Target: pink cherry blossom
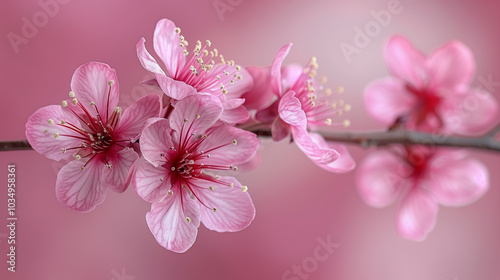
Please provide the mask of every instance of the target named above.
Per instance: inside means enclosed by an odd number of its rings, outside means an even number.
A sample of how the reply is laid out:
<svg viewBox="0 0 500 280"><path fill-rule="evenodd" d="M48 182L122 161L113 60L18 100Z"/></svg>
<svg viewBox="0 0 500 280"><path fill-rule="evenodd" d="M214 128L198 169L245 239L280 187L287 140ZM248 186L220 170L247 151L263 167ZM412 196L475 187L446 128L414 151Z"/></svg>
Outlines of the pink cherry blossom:
<svg viewBox="0 0 500 280"><path fill-rule="evenodd" d="M457 207L472 203L481 197L489 187L488 169L479 161L468 157L466 153L460 150L440 149L418 146L414 146L403 149L381 150L369 154L359 167L357 180L359 192L366 203L373 207L381 208L389 206L397 200L401 200L396 218L396 224L398 231L403 237L414 240L423 240L435 226L438 209L438 204Z"/></svg>
<svg viewBox="0 0 500 280"><path fill-rule="evenodd" d="M413 47L409 41L400 36L395 36L389 42L385 50L385 59L392 76L373 82L365 88L365 103L369 113L377 120L387 125L392 125L402 120L407 128L431 132L456 133L464 135L473 134L481 131L494 123L497 117L498 105L494 98L487 92L482 89L474 89L470 88L475 69L474 59L469 49L459 41L452 41L437 49L427 57Z"/></svg>
<svg viewBox="0 0 500 280"><path fill-rule="evenodd" d="M216 124L223 111L223 106L218 98L210 95L191 95L177 102L168 120L161 119L145 128L140 139L141 150L146 161L139 165L133 180L134 189L141 198L152 203L151 210L146 216L148 226L160 245L175 252L184 252L190 248L195 240L200 221L209 229L221 232L238 231L248 226L254 218L255 210L246 186L242 186L236 179L230 176L217 175L213 172L224 171L229 172L238 170L237 165L245 162L252 158L256 152L259 142L255 134L227 125Z"/></svg>
<svg viewBox="0 0 500 280"><path fill-rule="evenodd" d="M272 102L275 95L271 87L271 81L270 68L264 68L251 66L245 68L252 78L254 83L252 88L248 91L244 93L241 97L245 99L244 106L249 110L261 110L269 106Z"/></svg>
<svg viewBox="0 0 500 280"><path fill-rule="evenodd" d="M355 167L355 163L348 151L342 144L328 144L320 134L310 133L309 130L322 126L341 125L349 125L348 120L338 124L336 120L344 111L350 111L350 106L341 100L336 100L331 90L324 87L322 82L315 79L317 67L318 67L315 57L304 67L294 65L286 67L281 66L283 61L289 52L292 44L290 43L283 46L275 56L270 72L270 86L277 99L273 104L266 108L257 112L256 119L263 123L270 123L273 139L278 142L291 134L295 143L314 163L327 170L334 172L346 172L351 170Z"/></svg>
<svg viewBox="0 0 500 280"><path fill-rule="evenodd" d="M133 149L132 144L139 137L144 122L149 118L159 116L160 110L160 98L155 95L148 95L139 100L128 108L122 113L120 107L117 107L119 92L115 70L105 64L96 62L89 62L76 69L71 82L70 101L63 100L61 105L52 105L41 108L31 115L26 125L26 137L33 148L38 152L53 160L74 159L62 168L57 175L56 188L56 195L59 202L71 209L81 212L87 212L92 210L105 199L106 186L119 193L126 190L131 178L134 163L139 156Z"/></svg>
<svg viewBox="0 0 500 280"><path fill-rule="evenodd" d="M211 43L208 39L204 45L198 40L190 53L187 48L189 44L181 34L180 28L175 26L173 22L167 19L161 19L156 26L154 34L154 47L155 51L165 66L165 72L145 48L145 39L141 38L137 44L137 55L143 67L147 70L155 74L155 81L167 96L175 100L179 100L199 92L207 93L218 97L222 102L224 109L221 120L230 123L241 123L248 119L249 113L242 105L245 100L240 96L252 88L253 82L252 77L246 70L235 64L234 60L226 60L216 49L210 50Z"/></svg>

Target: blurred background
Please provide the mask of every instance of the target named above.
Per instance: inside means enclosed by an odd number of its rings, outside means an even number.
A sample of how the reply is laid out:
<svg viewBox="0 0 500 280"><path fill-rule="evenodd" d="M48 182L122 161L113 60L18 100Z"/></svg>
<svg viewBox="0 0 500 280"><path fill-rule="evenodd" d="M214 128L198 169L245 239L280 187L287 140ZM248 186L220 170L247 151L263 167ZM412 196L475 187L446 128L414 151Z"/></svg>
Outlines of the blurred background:
<svg viewBox="0 0 500 280"><path fill-rule="evenodd" d="M4 152L0 153L0 167L3 180L7 179L7 164L15 164L17 178L16 273L7 272L7 191L4 183L0 195L0 250L1 256L0 279L79 280L97 279L114 280L215 279L268 279L433 280L498 279L500 250L500 175L497 171L500 154L470 151L490 167L491 188L483 198L471 205L459 208L440 207L436 226L423 243L404 240L396 232L394 221L397 205L383 209L371 208L363 203L355 186L355 171L342 175L328 173L318 168L293 145L264 140L260 149L262 162L256 170L238 175L238 179L248 186L257 210L256 218L249 228L237 233L215 233L201 226L194 246L182 255L170 252L158 245L146 225L145 216L150 206L130 189L120 196L110 191L104 203L90 213L82 214L66 209L57 202L54 191L57 171L62 165L32 151ZM143 36L151 53L154 27L159 18L169 18L175 22L189 42L208 39L227 58L233 59L242 66L269 66L278 48L291 41L295 44L285 63L305 64L311 56L317 56L320 75L327 75L329 87L344 86L342 98L353 107L348 116L352 124L348 131L384 129L368 116L363 106L362 95L364 86L371 81L388 75L382 54L385 43L394 34L404 35L426 54L453 38L464 42L474 52L477 69L473 86L480 86L482 81L494 81L489 88L500 99L500 34L498 30L500 4L495 1L439 0L315 0L311 1L289 0L264 1L258 0L119 1L97 0L3 0L0 5L0 140L24 139L24 127L29 115L42 106L60 103L67 95L72 74L78 66L89 61L103 61L117 70L123 107L148 91L138 83L149 77L136 58L135 44ZM358 164L369 151L355 146L348 146ZM353 53L346 53L342 46L357 48ZM365 40L357 38L359 32L364 32Z"/></svg>

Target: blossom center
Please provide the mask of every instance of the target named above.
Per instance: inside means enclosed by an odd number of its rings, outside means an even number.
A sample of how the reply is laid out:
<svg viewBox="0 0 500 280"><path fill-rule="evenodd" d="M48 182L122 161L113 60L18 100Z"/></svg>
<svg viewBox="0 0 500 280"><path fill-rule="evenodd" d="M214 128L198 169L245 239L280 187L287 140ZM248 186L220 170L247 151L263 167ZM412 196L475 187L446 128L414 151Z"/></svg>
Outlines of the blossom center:
<svg viewBox="0 0 500 280"><path fill-rule="evenodd" d="M225 60L222 54L219 54L218 49L208 50L211 45L210 41L206 39L206 44L202 45L201 41L197 41L193 50L190 54L186 49L188 43L180 32L180 28L176 28L175 31L179 37L181 50L186 59L186 63L177 69L176 73L172 73L174 79L182 81L196 88L198 92L202 91L206 92L228 94L227 87L243 79L239 72L242 68L235 64L234 60Z"/></svg>
<svg viewBox="0 0 500 280"><path fill-rule="evenodd" d="M112 168L106 157L106 153L114 144L124 147L118 142L123 142L127 140L114 140L113 135L121 113L121 109L117 106L110 115L109 112L109 97L114 80L107 83L109 87L108 96L108 105L105 112L100 113L94 101L88 105L96 112L90 112L86 107L82 105L76 97L74 92L70 91L69 95L72 99L73 106L76 106L76 111L68 106L68 102L63 100L61 106L70 111L79 121L79 123L74 123L64 120L57 124L63 130L54 134L54 138L66 137L80 140L80 145L71 147L63 148L61 152L65 153L71 150L76 150L74 155L76 159L87 158L87 162L82 166L82 170L92 160L99 154L104 153L104 161L108 168ZM47 123L54 125L54 121L50 118Z"/></svg>
<svg viewBox="0 0 500 280"><path fill-rule="evenodd" d="M434 91L426 89L417 89L411 85L406 85L407 90L415 96L419 101L415 111L417 119L417 126L423 123L429 115L433 115L437 118L440 123L442 123L441 117L438 115L437 109L441 102L441 97L437 95Z"/></svg>

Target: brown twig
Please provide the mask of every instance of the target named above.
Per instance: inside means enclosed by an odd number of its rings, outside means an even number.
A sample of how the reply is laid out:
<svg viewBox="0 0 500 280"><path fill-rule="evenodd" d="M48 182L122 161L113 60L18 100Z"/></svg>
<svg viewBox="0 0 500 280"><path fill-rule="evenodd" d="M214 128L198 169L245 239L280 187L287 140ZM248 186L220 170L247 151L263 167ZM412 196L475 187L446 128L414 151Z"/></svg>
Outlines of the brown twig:
<svg viewBox="0 0 500 280"><path fill-rule="evenodd" d="M438 146L455 147L480 149L500 152L500 142L494 140L492 133L480 137L471 137L449 136L402 130L391 130L384 132L320 132L327 141L350 143L361 145L362 147L381 146L392 144L425 145L430 146ZM26 139L17 141L0 141L0 151L32 150L32 148ZM272 137L271 129L257 129L251 131L262 137ZM498 130L495 127L494 131Z"/></svg>

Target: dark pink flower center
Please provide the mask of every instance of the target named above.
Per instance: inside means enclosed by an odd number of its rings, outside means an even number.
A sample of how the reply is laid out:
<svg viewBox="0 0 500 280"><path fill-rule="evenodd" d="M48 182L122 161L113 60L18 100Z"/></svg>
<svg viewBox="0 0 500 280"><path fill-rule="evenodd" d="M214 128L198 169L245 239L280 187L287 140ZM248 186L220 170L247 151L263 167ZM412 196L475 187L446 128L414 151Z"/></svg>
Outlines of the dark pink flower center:
<svg viewBox="0 0 500 280"><path fill-rule="evenodd" d="M411 93L418 99L418 103L416 108L414 108L414 112L416 115L416 124L419 125L423 124L426 119L431 115L434 115L438 120L442 127L442 121L441 117L438 113L437 110L441 102L441 97L436 94L433 90L425 89L418 89L408 83L405 88Z"/></svg>
<svg viewBox="0 0 500 280"><path fill-rule="evenodd" d="M168 193L172 194L175 190L180 191L180 188L185 188L204 206L215 211L216 209L208 206L203 202L198 194L199 191L208 189L213 192L214 187L205 187L199 184L200 180L211 182L218 185L224 185L229 187L233 187L233 183L226 182L219 179L219 176L205 173L204 170L231 170L238 171L238 166L232 166L213 164L209 164L210 153L229 145L237 145L236 139L229 143L222 143L205 151L200 150L199 147L215 130L221 127L221 125L211 130L206 134L196 139L194 133L187 133L185 139L181 138L176 147L171 147L171 151L167 154L163 153L166 161L164 167L170 168L171 172L169 175L171 182L171 188Z"/></svg>
<svg viewBox="0 0 500 280"><path fill-rule="evenodd" d="M405 147L407 153L405 158L407 162L411 167L411 171L410 176L415 178L419 178L423 176L427 169L429 161L433 155L432 152L425 148L420 149L419 147Z"/></svg>
<svg viewBox="0 0 500 280"><path fill-rule="evenodd" d="M119 142L125 142L129 140L118 140L113 139L113 135L120 116L121 109L117 106L110 115L109 112L109 95L114 81L109 82L108 100L106 108L106 112L99 112L99 111L94 101L89 104L96 112L89 112L86 107L81 104L75 96L75 93L71 91L70 95L73 105L77 107L76 111L67 106L67 102L63 101L62 106L69 110L75 116L79 119L80 123L73 123L63 120L57 125L64 129L59 133L54 134L54 138L63 137L75 138L82 142L79 146L70 147L62 149L63 154L71 150L75 150L75 157L78 159L84 158L88 159L82 169L93 159L98 155L103 154L104 163L110 168L113 166L107 161L106 154L114 144L126 148ZM53 122L51 119L49 123Z"/></svg>

